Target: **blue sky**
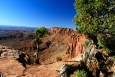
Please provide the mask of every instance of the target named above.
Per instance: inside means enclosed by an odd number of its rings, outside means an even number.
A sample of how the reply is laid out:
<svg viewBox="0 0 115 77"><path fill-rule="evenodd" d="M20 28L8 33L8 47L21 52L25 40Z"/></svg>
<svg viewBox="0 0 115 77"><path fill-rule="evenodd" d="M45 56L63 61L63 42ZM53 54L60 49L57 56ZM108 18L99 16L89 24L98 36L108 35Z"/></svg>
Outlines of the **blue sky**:
<svg viewBox="0 0 115 77"><path fill-rule="evenodd" d="M39 27L44 26L48 28L53 27L61 27L74 28L76 27L73 21L72 21L76 12L74 8L73 2L74 4L75 0L0 0L0 25L9 25L24 26Z"/></svg>

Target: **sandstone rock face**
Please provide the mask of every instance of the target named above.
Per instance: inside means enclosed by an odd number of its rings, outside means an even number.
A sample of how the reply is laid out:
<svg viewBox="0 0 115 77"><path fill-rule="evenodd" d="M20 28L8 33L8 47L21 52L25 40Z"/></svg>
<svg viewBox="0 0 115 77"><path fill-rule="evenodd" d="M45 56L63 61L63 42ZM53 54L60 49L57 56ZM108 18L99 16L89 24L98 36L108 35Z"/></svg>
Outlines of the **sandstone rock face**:
<svg viewBox="0 0 115 77"><path fill-rule="evenodd" d="M75 32L73 29L65 28L60 28L54 27L50 29L50 33L53 34L60 34L58 33L63 34L72 35L73 34L74 36Z"/></svg>
<svg viewBox="0 0 115 77"><path fill-rule="evenodd" d="M19 57L19 55L18 50L10 49L0 49L0 53L1 53L0 57L3 58L16 59L20 58Z"/></svg>
<svg viewBox="0 0 115 77"><path fill-rule="evenodd" d="M50 33L51 35L56 34L61 34L63 36L70 36L71 40L68 44L68 49L67 49L69 53L70 53L72 58L83 52L84 50L83 43L84 45L85 40L87 40L87 37L85 35L81 34L76 31L72 30L74 29L66 28L58 28L54 27L50 29ZM66 37L65 38L66 40Z"/></svg>

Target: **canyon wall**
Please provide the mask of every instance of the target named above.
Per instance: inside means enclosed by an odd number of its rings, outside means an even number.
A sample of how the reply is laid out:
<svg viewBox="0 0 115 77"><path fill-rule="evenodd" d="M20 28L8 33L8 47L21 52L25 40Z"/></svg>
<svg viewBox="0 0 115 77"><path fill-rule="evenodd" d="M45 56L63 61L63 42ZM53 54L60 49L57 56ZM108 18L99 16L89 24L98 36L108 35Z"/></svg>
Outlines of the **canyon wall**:
<svg viewBox="0 0 115 77"><path fill-rule="evenodd" d="M61 28L53 27L50 29L50 33L51 35L56 34L60 34L64 36L70 36L71 38L71 40L68 44L68 46L67 51L70 52L72 58L76 56L84 51L84 46L83 45L85 41L85 40L89 40L86 38L88 37L83 34L81 34L74 30L69 28ZM65 37L65 39L66 39L66 38Z"/></svg>

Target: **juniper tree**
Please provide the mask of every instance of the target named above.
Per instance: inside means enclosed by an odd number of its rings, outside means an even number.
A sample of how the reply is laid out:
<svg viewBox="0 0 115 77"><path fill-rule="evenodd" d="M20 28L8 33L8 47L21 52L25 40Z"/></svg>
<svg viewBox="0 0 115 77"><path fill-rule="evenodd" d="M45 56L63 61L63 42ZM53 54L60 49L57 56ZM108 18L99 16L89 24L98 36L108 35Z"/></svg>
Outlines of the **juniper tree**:
<svg viewBox="0 0 115 77"><path fill-rule="evenodd" d="M48 29L44 27L39 27L41 28L38 28L34 31L35 35L39 38L44 37L47 33L48 35Z"/></svg>
<svg viewBox="0 0 115 77"><path fill-rule="evenodd" d="M108 47L108 45L113 43L113 41L110 41L115 37L113 37L115 34L115 0L76 0L74 4L75 8L77 13L74 18L74 23L78 26L77 31L84 34L88 35L91 39L95 41L94 38L94 36L96 40L98 39L98 44L103 47L107 47L109 49L113 49L110 47ZM99 41L100 39L101 41L100 43ZM104 41L104 45L103 43Z"/></svg>
<svg viewBox="0 0 115 77"><path fill-rule="evenodd" d="M39 45L41 42L40 38L44 37L44 35L45 37L47 33L48 35L48 29L44 27L39 27L41 28L37 28L34 32L37 37L34 43L35 45L35 50L39 50Z"/></svg>

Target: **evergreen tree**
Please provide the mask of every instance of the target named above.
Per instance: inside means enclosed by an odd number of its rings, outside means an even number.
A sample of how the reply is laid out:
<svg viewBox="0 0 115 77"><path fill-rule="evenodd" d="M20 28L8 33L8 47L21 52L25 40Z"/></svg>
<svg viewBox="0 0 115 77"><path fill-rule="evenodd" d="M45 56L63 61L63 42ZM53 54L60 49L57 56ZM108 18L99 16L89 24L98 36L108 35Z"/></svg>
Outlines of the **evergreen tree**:
<svg viewBox="0 0 115 77"><path fill-rule="evenodd" d="M42 41L39 39L41 38L47 35L45 34L48 34L48 29L44 27L39 27L41 28L37 28L34 32L37 37L34 43L35 47L34 45L34 50L38 51L39 49L39 45ZM35 53L36 55L37 57L37 53Z"/></svg>
<svg viewBox="0 0 115 77"><path fill-rule="evenodd" d="M75 24L78 26L77 31L84 34L89 35L87 36L91 37L92 40L94 40L94 38L97 39L99 43L97 44L103 43L102 40L100 43L99 40L103 38L104 43L104 46L108 48L111 49L107 46L109 42L111 45L112 41L111 40L115 37L113 37L115 34L115 0L76 0L74 4L77 14L75 15L74 20ZM101 45L102 46L103 48L103 45ZM98 39L97 38L98 36Z"/></svg>
<svg viewBox="0 0 115 77"><path fill-rule="evenodd" d="M34 31L35 35L39 38L44 37L47 33L48 35L48 29L44 27L39 27L41 28L38 28Z"/></svg>

